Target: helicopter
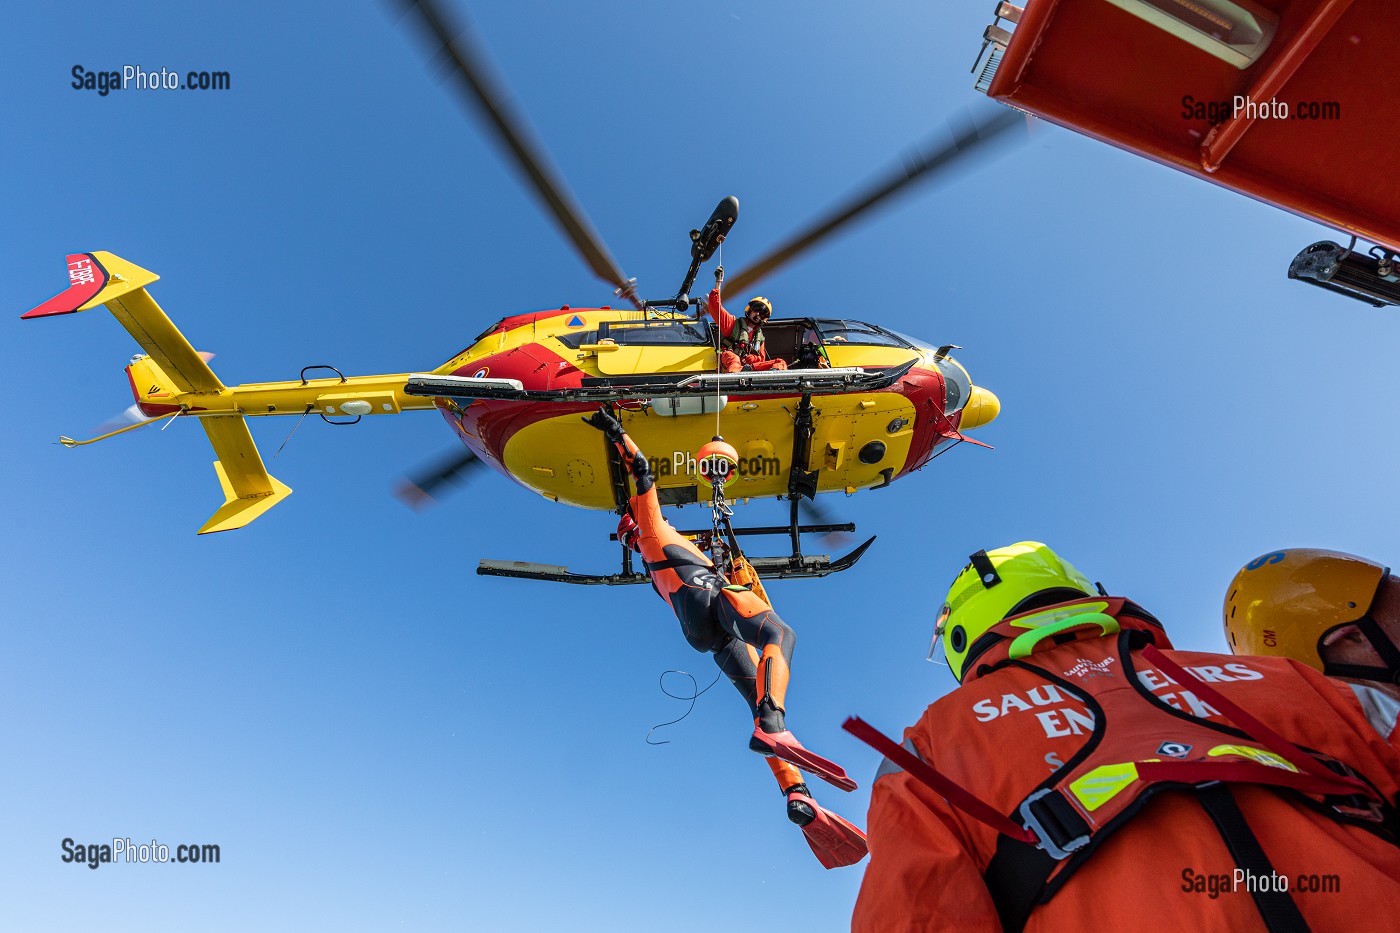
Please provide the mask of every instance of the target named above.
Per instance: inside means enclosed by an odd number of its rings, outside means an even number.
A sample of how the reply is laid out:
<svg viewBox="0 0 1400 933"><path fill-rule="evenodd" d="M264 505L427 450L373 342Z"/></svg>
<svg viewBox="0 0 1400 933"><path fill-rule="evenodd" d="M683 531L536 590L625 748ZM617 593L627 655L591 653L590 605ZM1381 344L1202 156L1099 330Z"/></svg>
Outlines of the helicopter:
<svg viewBox="0 0 1400 933"><path fill-rule="evenodd" d="M245 421L248 417L317 415L334 424L414 410L437 410L466 451L416 485L425 491L475 461L556 502L587 509L625 511L629 487L616 455L579 416L610 405L655 465L662 505L700 503L698 466L689 451L720 428L737 452L737 475L726 485L732 499L785 498L791 503L787 526L731 529L736 535L788 535L791 554L750 560L759 575L783 577L821 577L851 567L871 544L869 540L839 559L801 553L800 535L854 530L854 525L802 524L797 506L821 492L885 488L945 451L997 417L1001 403L949 355L955 344L936 345L855 319L806 316L769 320L764 329L769 356L785 359L788 370L727 373L718 368L719 334L689 291L738 218L738 199L724 198L705 224L690 232L690 265L676 294L646 301L638 297L635 279L626 278L489 76L467 35L430 2L412 4L468 101L478 108L580 255L629 307L569 306L503 316L443 364L427 372L348 377L331 366L307 365L296 380L225 386L149 294L158 275L104 250L68 255L69 288L21 316L33 320L106 306L142 348L125 369L142 421L89 440L60 439L67 446L82 446L141 426L192 417L204 427L216 454L215 470L225 501L197 531L201 534L242 528L291 494L290 488L269 474ZM1020 121L1003 116L988 124L963 128L948 146L915 159L729 281L730 290L745 288L918 178L953 164ZM624 547L620 573L583 575L553 565L483 559L479 574L587 584L643 583Z"/></svg>

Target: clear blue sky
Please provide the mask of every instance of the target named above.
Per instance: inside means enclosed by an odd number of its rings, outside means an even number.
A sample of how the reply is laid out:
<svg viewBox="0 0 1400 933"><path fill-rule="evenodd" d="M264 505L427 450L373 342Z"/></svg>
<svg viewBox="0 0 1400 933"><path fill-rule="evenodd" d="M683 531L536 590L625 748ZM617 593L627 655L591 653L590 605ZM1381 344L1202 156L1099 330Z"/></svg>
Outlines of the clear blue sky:
<svg viewBox="0 0 1400 933"><path fill-rule="evenodd" d="M650 590L568 588L474 577L481 556L609 567L608 516L560 508L493 475L429 514L413 515L388 494L395 479L454 443L438 417L424 414L335 429L309 420L270 468L297 493L247 530L199 540L193 532L221 501L203 432L181 423L73 451L53 444L59 433L80 436L131 402L121 368L137 347L106 312L21 324L18 314L63 288L65 253L105 248L161 274L152 293L228 383L290 378L311 362L359 373L431 369L504 313L608 300L476 125L427 71L416 35L387 5L135 4L22 5L9 11L0 68L6 325L4 649L0 653L3 924L11 929L702 930L774 916L805 931L844 929L862 869L822 872L786 819L766 768L746 749L746 710L727 685L718 685L660 749L643 743L647 728L680 712L655 686L665 668L713 674ZM862 317L945 344L1003 401L1003 417L980 435L998 449L960 448L893 488L829 503L880 540L857 569L833 579L772 584L776 606L800 633L788 708L796 734L867 782L877 757L838 729L851 712L895 733L953 682L923 659L937 602L970 551L1031 537L1051 543L1089 575L1161 615L1180 646L1219 650L1222 589L1238 565L1269 548L1314 543L1400 561L1393 494L1396 316L1285 281L1287 261L1325 229L1044 124L1025 147L951 186L927 188L762 285L779 310ZM673 290L688 259L686 234L726 194L744 205L723 257L736 270L916 143L938 138L947 114L983 105L968 74L991 3L630 3L478 4L470 13L501 75L623 266L653 294ZM62 839L219 843L219 866L77 866L60 863ZM229 92L80 92L70 88L72 66L107 67L229 70ZM293 425L282 418L252 426L268 459ZM863 825L867 790L820 799Z"/></svg>

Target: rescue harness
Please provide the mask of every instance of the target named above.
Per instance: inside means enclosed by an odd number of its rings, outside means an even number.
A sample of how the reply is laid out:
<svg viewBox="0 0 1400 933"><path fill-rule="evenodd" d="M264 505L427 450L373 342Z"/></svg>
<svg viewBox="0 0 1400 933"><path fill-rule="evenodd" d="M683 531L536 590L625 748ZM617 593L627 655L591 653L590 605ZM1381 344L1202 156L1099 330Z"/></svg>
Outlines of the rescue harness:
<svg viewBox="0 0 1400 933"><path fill-rule="evenodd" d="M722 338L722 347L733 352L743 360L751 355L762 357L765 340L761 326L752 325L745 316L737 319L729 335Z"/></svg>
<svg viewBox="0 0 1400 933"><path fill-rule="evenodd" d="M1077 614L1055 606L1056 622L1027 633L1023 617L1018 628L1006 630L1028 640L994 666L1012 665L1037 675L1087 706L1093 717L1093 733L1076 755L1029 793L1009 817L942 774L907 747L897 744L857 717L843 727L945 798L950 805L999 833L996 851L983 875L1006 932L1021 931L1035 906L1048 902L1109 835L1134 817L1151 798L1163 791L1192 791L1215 825L1239 867L1260 875L1274 870L1227 787L1230 783L1258 784L1301 794L1308 805L1336 820L1369 828L1393 842L1385 828L1395 813L1378 791L1343 762L1299 748L1157 649L1158 633L1133 615L1151 616L1123 598L1088 599ZM1100 665L1118 665L1111 677L1090 669L1074 683L1024 659L1047 637L1055 643L1116 634L1115 650ZM1166 704L1143 685L1134 668L1133 651L1178 683L1183 684L1239 728L1212 723ZM1250 891L1268 930L1307 930L1307 924L1287 891ZM1155 721L1144 726L1144 703Z"/></svg>

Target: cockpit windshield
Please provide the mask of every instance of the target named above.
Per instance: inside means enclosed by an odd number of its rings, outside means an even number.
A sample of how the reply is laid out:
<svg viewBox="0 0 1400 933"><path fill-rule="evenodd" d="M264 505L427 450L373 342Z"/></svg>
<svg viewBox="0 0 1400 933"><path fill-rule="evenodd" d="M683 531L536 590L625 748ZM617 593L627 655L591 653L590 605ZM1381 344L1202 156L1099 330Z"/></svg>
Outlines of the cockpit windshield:
<svg viewBox="0 0 1400 933"><path fill-rule="evenodd" d="M914 345L899 335L864 322L848 320L816 319L815 323L825 344L830 345L842 345L884 346L908 349L916 349Z"/></svg>
<svg viewBox="0 0 1400 933"><path fill-rule="evenodd" d="M937 356L937 348L920 339L906 335L897 334L903 339L920 349L929 352L944 378L945 384L945 414L950 415L962 407L970 397L972 384L965 370L949 356Z"/></svg>

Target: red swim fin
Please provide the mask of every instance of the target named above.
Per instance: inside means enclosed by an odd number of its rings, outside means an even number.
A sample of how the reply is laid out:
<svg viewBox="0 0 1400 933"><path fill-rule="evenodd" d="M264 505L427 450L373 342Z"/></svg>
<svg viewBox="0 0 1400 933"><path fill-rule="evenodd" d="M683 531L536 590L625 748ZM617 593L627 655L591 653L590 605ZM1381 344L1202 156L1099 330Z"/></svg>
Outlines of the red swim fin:
<svg viewBox="0 0 1400 933"><path fill-rule="evenodd" d="M825 868L829 869L856 864L868 854L866 838L862 831L838 815L823 808L811 798L799 793L789 793L788 801L798 800L811 807L816 814L816 818L802 827L802 831L813 853Z"/></svg>
<svg viewBox="0 0 1400 933"><path fill-rule="evenodd" d="M854 791L858 786L839 765L808 750L788 731L767 734L757 727L750 741L751 750L778 758L819 777L844 791Z"/></svg>

